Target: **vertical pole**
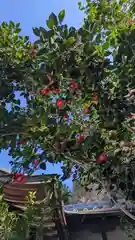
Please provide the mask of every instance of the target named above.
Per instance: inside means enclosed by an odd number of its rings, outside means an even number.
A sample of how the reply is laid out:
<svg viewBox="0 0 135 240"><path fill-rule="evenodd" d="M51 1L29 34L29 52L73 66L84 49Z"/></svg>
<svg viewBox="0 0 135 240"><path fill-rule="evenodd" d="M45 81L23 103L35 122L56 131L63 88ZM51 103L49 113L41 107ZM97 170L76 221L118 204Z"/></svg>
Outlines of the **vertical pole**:
<svg viewBox="0 0 135 240"><path fill-rule="evenodd" d="M102 238L102 240L108 240L106 232L102 232L101 234Z"/></svg>
<svg viewBox="0 0 135 240"><path fill-rule="evenodd" d="M105 219L107 218L103 217L102 220L103 226L102 227L103 231L101 232L102 240L108 240L107 234L105 228L106 230L106 224Z"/></svg>

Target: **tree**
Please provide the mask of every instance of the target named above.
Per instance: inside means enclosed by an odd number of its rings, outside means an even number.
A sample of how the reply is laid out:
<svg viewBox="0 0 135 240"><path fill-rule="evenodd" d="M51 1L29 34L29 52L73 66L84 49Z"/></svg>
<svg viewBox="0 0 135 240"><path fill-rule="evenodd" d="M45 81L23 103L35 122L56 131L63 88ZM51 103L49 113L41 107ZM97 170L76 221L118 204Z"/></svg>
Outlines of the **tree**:
<svg viewBox="0 0 135 240"><path fill-rule="evenodd" d="M1 149L9 149L9 153L14 159L12 163L14 170L23 170L28 173L33 172L38 166L43 169L46 169L46 162L56 163L63 162L63 180L72 175L74 179L79 179L86 187L92 181L96 181L105 189L107 181L107 189L109 196L112 189L127 199L134 199L135 195L134 189L134 143L133 139L134 133L134 102L132 97L134 97L134 54L135 48L134 44L135 26L133 21L135 5L134 1L123 0L119 2L117 1L94 1L87 0L85 8L79 3L80 10L84 10L85 14L83 26L79 29L72 28L63 23L65 12L64 10L59 13L58 18L53 12L49 17L46 23L48 28L32 28L37 38L36 42L32 46L27 37L18 37L18 27L11 22L9 24L3 23L0 29L1 36L0 43L1 54L0 58L2 78L1 79L1 88L7 89L0 93L1 98L0 141ZM19 92L24 97L27 105L21 108L20 100L16 99L15 92ZM10 109L7 110L7 103L10 103Z"/></svg>

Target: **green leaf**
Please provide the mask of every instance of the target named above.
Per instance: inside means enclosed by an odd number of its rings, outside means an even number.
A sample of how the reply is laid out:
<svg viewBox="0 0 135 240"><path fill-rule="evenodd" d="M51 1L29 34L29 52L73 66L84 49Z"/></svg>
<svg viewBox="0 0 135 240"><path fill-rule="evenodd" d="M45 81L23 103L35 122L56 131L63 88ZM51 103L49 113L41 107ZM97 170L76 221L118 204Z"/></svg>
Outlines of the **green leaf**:
<svg viewBox="0 0 135 240"><path fill-rule="evenodd" d="M106 51L105 54L105 56L110 56L112 53L110 51Z"/></svg>
<svg viewBox="0 0 135 240"><path fill-rule="evenodd" d="M104 49L102 50L106 50L109 49L110 45L110 42L108 40L107 42L103 44L102 48Z"/></svg>
<svg viewBox="0 0 135 240"><path fill-rule="evenodd" d="M13 102L15 104L20 105L20 100L18 99L14 99Z"/></svg>
<svg viewBox="0 0 135 240"><path fill-rule="evenodd" d="M57 16L53 13L51 13L48 20L47 19L46 23L49 29L53 29L53 27L58 25L58 23Z"/></svg>
<svg viewBox="0 0 135 240"><path fill-rule="evenodd" d="M20 27L20 23L17 23L16 26L16 28L19 28Z"/></svg>
<svg viewBox="0 0 135 240"><path fill-rule="evenodd" d="M21 28L17 28L14 32L14 33L18 33L17 34L21 32Z"/></svg>
<svg viewBox="0 0 135 240"><path fill-rule="evenodd" d="M27 42L29 40L29 36L24 36L24 42Z"/></svg>
<svg viewBox="0 0 135 240"><path fill-rule="evenodd" d="M48 32L45 28L41 27L40 28L40 36L42 34L45 39L48 35Z"/></svg>
<svg viewBox="0 0 135 240"><path fill-rule="evenodd" d="M40 40L37 40L33 43L36 45L40 44Z"/></svg>
<svg viewBox="0 0 135 240"><path fill-rule="evenodd" d="M40 30L39 29L35 27L34 29L33 27L33 32L36 36L40 36Z"/></svg>
<svg viewBox="0 0 135 240"><path fill-rule="evenodd" d="M5 22L2 22L2 27L5 28L9 25Z"/></svg>
<svg viewBox="0 0 135 240"><path fill-rule="evenodd" d="M75 38L73 37L72 37L68 38L68 39L64 41L64 44L69 46L70 45L71 45L75 42Z"/></svg>
<svg viewBox="0 0 135 240"><path fill-rule="evenodd" d="M83 5L82 4L81 2L78 2L78 6L79 8Z"/></svg>
<svg viewBox="0 0 135 240"><path fill-rule="evenodd" d="M16 111L20 111L20 107L18 106L16 106L14 107Z"/></svg>
<svg viewBox="0 0 135 240"><path fill-rule="evenodd" d="M37 52L37 56L44 55L42 54L46 53L46 48L42 48L38 50L40 51Z"/></svg>
<svg viewBox="0 0 135 240"><path fill-rule="evenodd" d="M46 170L46 164L45 163L42 163L41 162L40 167L42 170Z"/></svg>
<svg viewBox="0 0 135 240"><path fill-rule="evenodd" d="M60 24L61 22L62 24L63 19L64 21L65 14L65 10L62 10L59 14L58 16Z"/></svg>
<svg viewBox="0 0 135 240"><path fill-rule="evenodd" d="M13 29L15 26L14 22L12 21L10 21L9 26L10 29Z"/></svg>
<svg viewBox="0 0 135 240"><path fill-rule="evenodd" d="M98 33L95 40L97 45L98 44L99 44L102 36L101 33Z"/></svg>
<svg viewBox="0 0 135 240"><path fill-rule="evenodd" d="M76 29L74 27L70 27L69 30L69 35L70 37L74 37L76 33Z"/></svg>
<svg viewBox="0 0 135 240"><path fill-rule="evenodd" d="M16 55L18 58L22 58L22 52L19 52L19 50L16 54Z"/></svg>

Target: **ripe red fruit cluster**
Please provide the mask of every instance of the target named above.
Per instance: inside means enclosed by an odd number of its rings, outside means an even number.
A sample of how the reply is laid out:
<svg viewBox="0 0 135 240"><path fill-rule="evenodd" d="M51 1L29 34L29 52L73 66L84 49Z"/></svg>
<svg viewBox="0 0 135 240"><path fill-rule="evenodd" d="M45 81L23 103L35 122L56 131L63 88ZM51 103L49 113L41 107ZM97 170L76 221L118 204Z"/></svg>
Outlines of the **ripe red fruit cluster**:
<svg viewBox="0 0 135 240"><path fill-rule="evenodd" d="M25 140L23 139L21 139L19 143L22 145L26 144L25 143Z"/></svg>
<svg viewBox="0 0 135 240"><path fill-rule="evenodd" d="M82 135L81 135L77 137L77 141L79 144L83 142L85 139L86 138Z"/></svg>
<svg viewBox="0 0 135 240"><path fill-rule="evenodd" d="M61 99L58 99L56 103L56 104L58 108L62 108L65 104L65 101Z"/></svg>
<svg viewBox="0 0 135 240"><path fill-rule="evenodd" d="M47 87L46 89L44 89L40 90L40 94L44 96L44 95L48 95L50 91Z"/></svg>
<svg viewBox="0 0 135 240"><path fill-rule="evenodd" d="M66 119L68 118L68 114L66 112L64 115L65 120Z"/></svg>
<svg viewBox="0 0 135 240"><path fill-rule="evenodd" d="M98 164L102 164L106 162L107 160L107 154L108 153L104 152L96 159L96 161Z"/></svg>
<svg viewBox="0 0 135 240"><path fill-rule="evenodd" d="M47 96L50 92L54 92L55 94L59 94L60 93L60 89L49 88L45 88L45 89L40 90L40 94L44 96L44 95Z"/></svg>
<svg viewBox="0 0 135 240"><path fill-rule="evenodd" d="M70 86L70 88L74 89L78 89L78 84L76 82L72 81L69 86Z"/></svg>
<svg viewBox="0 0 135 240"><path fill-rule="evenodd" d="M60 89L56 89L53 91L57 94L60 94Z"/></svg>
<svg viewBox="0 0 135 240"><path fill-rule="evenodd" d="M26 183L27 180L25 176L23 175L25 174L17 173L16 173L13 178L13 182L20 183Z"/></svg>
<svg viewBox="0 0 135 240"><path fill-rule="evenodd" d="M30 55L31 57L35 57L36 55L36 50L33 48L31 48L30 51Z"/></svg>

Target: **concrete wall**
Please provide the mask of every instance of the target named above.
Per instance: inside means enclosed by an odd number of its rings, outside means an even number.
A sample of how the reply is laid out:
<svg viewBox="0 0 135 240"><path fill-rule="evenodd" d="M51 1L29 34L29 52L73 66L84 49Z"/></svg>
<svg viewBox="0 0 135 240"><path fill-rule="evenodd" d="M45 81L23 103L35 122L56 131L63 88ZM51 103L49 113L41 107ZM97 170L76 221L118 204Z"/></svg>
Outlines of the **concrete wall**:
<svg viewBox="0 0 135 240"><path fill-rule="evenodd" d="M102 235L101 233L93 233L90 231L84 229L83 231L71 233L70 238L70 240L103 240ZM124 235L124 234L120 228L118 226L116 230L115 228L115 231L111 231L106 233L107 239L108 240L128 240L128 237Z"/></svg>

